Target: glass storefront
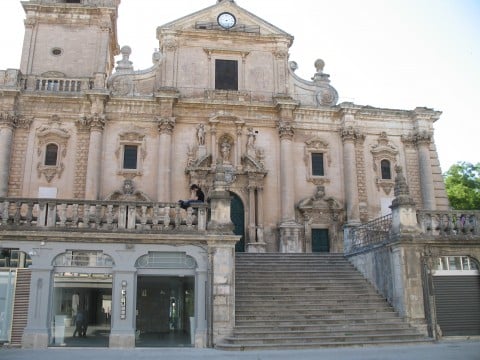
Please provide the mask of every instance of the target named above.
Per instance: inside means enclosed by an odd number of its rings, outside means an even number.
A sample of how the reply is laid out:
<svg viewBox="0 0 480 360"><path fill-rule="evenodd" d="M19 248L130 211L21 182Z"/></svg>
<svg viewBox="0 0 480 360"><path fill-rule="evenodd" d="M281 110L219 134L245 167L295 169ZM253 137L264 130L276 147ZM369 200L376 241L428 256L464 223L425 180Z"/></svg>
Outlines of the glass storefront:
<svg viewBox="0 0 480 360"><path fill-rule="evenodd" d="M53 314L51 325L52 328L50 346L85 347L108 347L111 324L112 294L112 276L108 274L99 274L67 273L56 273L54 279Z"/></svg>
<svg viewBox="0 0 480 360"><path fill-rule="evenodd" d="M136 347L172 347L191 346L192 342L192 334L194 331L194 290L195 278L192 276L178 277L170 276L139 276L137 281L136 342Z"/></svg>

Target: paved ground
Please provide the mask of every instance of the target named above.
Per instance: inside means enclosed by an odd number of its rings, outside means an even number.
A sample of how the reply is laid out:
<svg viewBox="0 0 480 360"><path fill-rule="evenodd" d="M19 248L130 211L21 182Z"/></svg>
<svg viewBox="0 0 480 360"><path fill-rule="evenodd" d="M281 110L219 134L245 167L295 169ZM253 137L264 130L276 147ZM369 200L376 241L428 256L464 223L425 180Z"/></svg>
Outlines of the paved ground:
<svg viewBox="0 0 480 360"><path fill-rule="evenodd" d="M463 360L480 360L480 339L468 341L463 340L451 341L444 341L434 344L392 346L370 347L321 349L315 350L287 351L263 351L241 352L226 352L210 349L152 348L139 348L131 350L116 350L92 348L55 348L43 350L0 349L0 360L79 360L83 359L96 360L144 360L157 359L180 360L186 359L213 360L225 359L234 360L349 360Z"/></svg>

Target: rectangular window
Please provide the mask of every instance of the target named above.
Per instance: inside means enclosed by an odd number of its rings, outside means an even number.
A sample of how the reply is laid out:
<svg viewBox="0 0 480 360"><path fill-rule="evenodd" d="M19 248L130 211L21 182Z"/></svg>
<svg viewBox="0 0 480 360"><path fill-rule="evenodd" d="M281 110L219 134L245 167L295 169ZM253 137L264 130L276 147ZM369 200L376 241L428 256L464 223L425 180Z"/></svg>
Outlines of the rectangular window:
<svg viewBox="0 0 480 360"><path fill-rule="evenodd" d="M215 62L215 89L220 90L238 90L238 62L234 60L225 60L217 59Z"/></svg>
<svg viewBox="0 0 480 360"><path fill-rule="evenodd" d="M137 160L138 146L134 145L125 145L124 148L123 169L137 169Z"/></svg>
<svg viewBox="0 0 480 360"><path fill-rule="evenodd" d="M312 176L324 176L324 164L323 153L312 153L311 155L312 169Z"/></svg>
<svg viewBox="0 0 480 360"><path fill-rule="evenodd" d="M329 252L330 250L330 246L328 229L312 229L312 252L316 253L317 252Z"/></svg>

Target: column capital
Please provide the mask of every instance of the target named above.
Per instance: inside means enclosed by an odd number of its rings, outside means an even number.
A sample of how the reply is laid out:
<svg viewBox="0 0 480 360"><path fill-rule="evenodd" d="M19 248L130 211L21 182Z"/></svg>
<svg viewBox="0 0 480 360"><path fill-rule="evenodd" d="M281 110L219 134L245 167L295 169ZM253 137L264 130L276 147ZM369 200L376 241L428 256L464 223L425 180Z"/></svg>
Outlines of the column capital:
<svg viewBox="0 0 480 360"><path fill-rule="evenodd" d="M429 131L425 130L420 130L422 131L416 131L406 135L402 135L401 138L402 142L408 146L423 145L429 145L431 142L433 137L433 133Z"/></svg>
<svg viewBox="0 0 480 360"><path fill-rule="evenodd" d="M94 130L99 131L103 131L107 120L106 121L106 117L104 114L100 114L94 113L95 114L84 116L83 116L79 119L76 122L76 124L80 129L93 131Z"/></svg>
<svg viewBox="0 0 480 360"><path fill-rule="evenodd" d="M282 139L292 140L295 132L292 123L287 121L279 121L277 124L279 132L280 138L280 139L284 140Z"/></svg>
<svg viewBox="0 0 480 360"><path fill-rule="evenodd" d="M158 130L160 134L166 134L171 135L173 132L175 125L176 121L176 117L156 117L155 120L157 122Z"/></svg>
<svg viewBox="0 0 480 360"><path fill-rule="evenodd" d="M352 126L346 126L348 127L343 127L341 130L341 135L342 139L344 142L349 141L353 141L362 140L366 137L365 136L359 129L355 128Z"/></svg>

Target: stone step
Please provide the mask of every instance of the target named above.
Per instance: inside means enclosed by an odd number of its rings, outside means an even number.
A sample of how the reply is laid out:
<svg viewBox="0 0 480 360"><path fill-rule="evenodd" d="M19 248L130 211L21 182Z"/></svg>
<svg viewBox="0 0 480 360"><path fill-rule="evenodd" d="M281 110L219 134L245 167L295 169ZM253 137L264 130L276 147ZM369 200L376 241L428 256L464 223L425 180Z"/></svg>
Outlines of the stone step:
<svg viewBox="0 0 480 360"><path fill-rule="evenodd" d="M380 346L383 345L398 345L415 344L430 343L434 340L426 338L419 338L417 339L411 339L407 340L403 339L397 339L381 340L377 339L374 341L367 341L345 340L342 342L338 342L317 341L308 343L304 342L300 343L291 343L285 342L281 344L263 344L247 345L235 343L234 344L228 343L220 343L215 346L217 349L225 351L266 350L301 350L322 348L347 347L360 347L372 345Z"/></svg>
<svg viewBox="0 0 480 360"><path fill-rule="evenodd" d="M368 344L421 342L425 341L424 336L405 322L377 292L373 286L340 254L236 254L236 303L235 328L232 336L226 338L224 342L217 344L217 348L226 350L259 349L301 349L334 346L356 346Z"/></svg>
<svg viewBox="0 0 480 360"><path fill-rule="evenodd" d="M351 320L370 319L375 320L396 319L397 317L396 313L392 311L378 311L374 313L370 312L349 313L341 312L329 312L327 311L322 313L316 312L309 312L302 314L295 314L291 313L287 314L265 314L261 315L255 314L236 314L235 318L237 322L245 321L247 320L261 322L268 321L273 319L280 322L284 321L288 321L292 322L297 321L302 323L308 320L313 321L322 321L335 320L339 321L344 320Z"/></svg>
<svg viewBox="0 0 480 360"><path fill-rule="evenodd" d="M281 332L291 331L294 332L298 331L321 332L336 332L373 331L392 331L401 330L416 331L413 327L399 319L399 323L379 322L357 323L350 323L346 322L342 323L323 324L316 323L306 324L284 325L280 326L276 325L266 326L268 325L256 325L258 326L248 325L242 326L237 324L234 331L234 334L242 334L246 333L250 334L255 333L261 334Z"/></svg>
<svg viewBox="0 0 480 360"><path fill-rule="evenodd" d="M391 310L391 307L387 303L381 304L365 304L361 303L361 304L356 303L344 305L340 308L337 304L329 304L325 305L319 304L315 304L307 306L304 306L293 303L292 304L286 305L266 306L259 306L244 308L246 307L237 306L235 311L237 315L250 314L274 314L279 311L286 311L297 314L300 313L328 312L345 313L355 311L369 311L373 310L382 311Z"/></svg>

